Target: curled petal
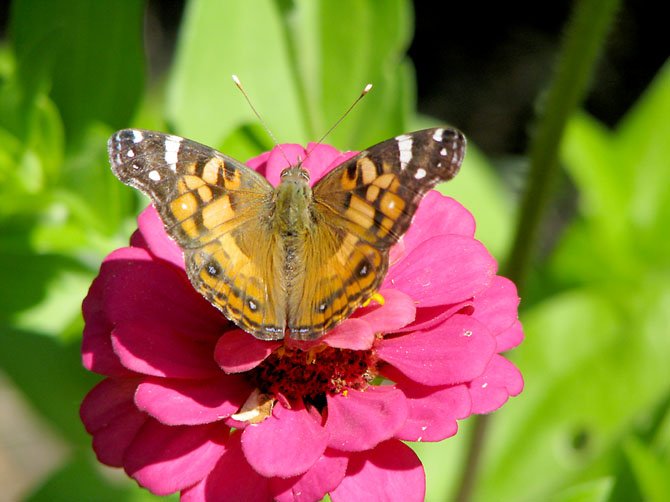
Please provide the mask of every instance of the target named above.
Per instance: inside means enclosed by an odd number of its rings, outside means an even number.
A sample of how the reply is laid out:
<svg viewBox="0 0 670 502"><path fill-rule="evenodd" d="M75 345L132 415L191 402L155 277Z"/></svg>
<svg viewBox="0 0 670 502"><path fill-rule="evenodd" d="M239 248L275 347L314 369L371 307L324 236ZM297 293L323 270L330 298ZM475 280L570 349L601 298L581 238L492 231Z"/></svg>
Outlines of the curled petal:
<svg viewBox="0 0 670 502"><path fill-rule="evenodd" d="M344 321L326 334L320 341L331 347L336 348L355 350L369 350L372 346L375 339L375 332L369 323L357 318L349 318Z"/></svg>
<svg viewBox="0 0 670 502"><path fill-rule="evenodd" d="M202 380L184 380L157 378L149 378L139 385L135 394L135 403L139 409L145 411L160 422L166 425L193 425L209 423L228 417L234 413L243 405L246 398L252 390L244 380L235 375L220 375L214 378Z"/></svg>
<svg viewBox="0 0 670 502"><path fill-rule="evenodd" d="M517 320L508 328L496 336L497 348L497 352L503 352L511 349L519 345L523 341L524 337L523 329L520 321Z"/></svg>
<svg viewBox="0 0 670 502"><path fill-rule="evenodd" d="M256 502L266 502L272 499L269 480L259 474L249 465L244 456L240 444L240 432L234 432L227 441L226 448L213 470L199 483L181 493L181 502L200 502L233 501Z"/></svg>
<svg viewBox="0 0 670 502"><path fill-rule="evenodd" d="M146 415L137 410L133 402L133 396L139 381L138 379L113 379L109 378L102 381L91 390L82 403L80 410L80 417L87 431L93 435L93 447L99 461L109 466L122 467L125 451L147 419Z"/></svg>
<svg viewBox="0 0 670 502"><path fill-rule="evenodd" d="M98 276L93 282L87 296L83 301L82 310L85 323L82 342L82 365L90 371L109 376L126 376L133 373L122 365L112 346L110 335L113 325L107 318L103 309L103 300L104 280Z"/></svg>
<svg viewBox="0 0 670 502"><path fill-rule="evenodd" d="M518 309L519 299L516 287L512 281L500 276L495 276L491 282L490 286L474 297L473 302L474 311L473 316L488 326L491 333L495 336L511 326L518 318Z"/></svg>
<svg viewBox="0 0 670 502"><path fill-rule="evenodd" d="M471 405L470 397L466 385L459 385L447 387L425 387L408 382L401 387L407 398L409 412L408 417L403 426L396 434L396 438L409 441L440 441L456 434L458 427L457 420L463 419L470 415Z"/></svg>
<svg viewBox="0 0 670 502"><path fill-rule="evenodd" d="M383 288L393 288L401 291L418 301L418 307L428 307L436 305L448 305L458 303L473 297L489 285L496 271L497 265L494 259L481 243L471 238L457 235L435 236L422 242L402 260L391 268L383 284Z"/></svg>
<svg viewBox="0 0 670 502"><path fill-rule="evenodd" d="M154 494L165 495L181 490L200 481L210 472L225 450L225 444L228 434L228 428L219 423L196 426L167 426L150 419L138 433L126 452L124 463L126 472Z"/></svg>
<svg viewBox="0 0 670 502"><path fill-rule="evenodd" d="M371 386L364 391L350 390L345 394L327 395L328 413L325 428L330 435L329 447L343 451L360 451L370 449L386 439L392 438L406 420L408 411L405 396L402 391L390 386Z"/></svg>
<svg viewBox="0 0 670 502"><path fill-rule="evenodd" d="M304 407L286 408L278 402L273 409L273 414L261 423L248 425L242 433L242 448L247 460L257 473L267 477L289 477L302 474L311 468L322 455L326 447L328 436L322 427L314 419Z"/></svg>
<svg viewBox="0 0 670 502"><path fill-rule="evenodd" d="M395 332L400 330L415 320L416 312L416 306L414 300L403 292L392 289L388 289L378 292L384 299L384 304L368 307L364 309L360 309L359 319L363 320L373 327L375 333L382 333Z"/></svg>
<svg viewBox="0 0 670 502"><path fill-rule="evenodd" d="M482 374L487 364L494 353L496 345L495 340L490 334L485 326L469 316L457 314L440 325L430 330L411 333L401 336L383 339L376 349L379 357L392 365L409 378L418 383L434 386L456 384L469 381Z"/></svg>
<svg viewBox="0 0 670 502"><path fill-rule="evenodd" d="M311 469L301 476L292 478L271 478L271 485L274 499L278 502L288 502L301 501L308 502L322 499L326 493L337 487L345 476L348 463L348 458L343 454L334 450L327 449L319 460L313 465Z"/></svg>
<svg viewBox="0 0 670 502"><path fill-rule="evenodd" d="M357 500L379 501L384 500L400 500L408 502L423 502L425 494L425 474L419 458L409 447L397 440L391 440L380 444L373 450L355 453L350 456L347 474L338 487L329 493L333 502L347 502Z"/></svg>
<svg viewBox="0 0 670 502"><path fill-rule="evenodd" d="M472 401L472 413L482 414L491 412L499 408L507 401L509 397L518 395L522 391L524 383L522 376L518 369L509 361L500 355L495 355L482 375L474 380L468 385Z"/></svg>
<svg viewBox="0 0 670 502"><path fill-rule="evenodd" d="M273 351L281 345L281 342L270 342L257 339L251 335L239 329L235 329L228 332L219 339L214 350L214 358L220 367L227 373L241 373L253 369L266 359Z"/></svg>

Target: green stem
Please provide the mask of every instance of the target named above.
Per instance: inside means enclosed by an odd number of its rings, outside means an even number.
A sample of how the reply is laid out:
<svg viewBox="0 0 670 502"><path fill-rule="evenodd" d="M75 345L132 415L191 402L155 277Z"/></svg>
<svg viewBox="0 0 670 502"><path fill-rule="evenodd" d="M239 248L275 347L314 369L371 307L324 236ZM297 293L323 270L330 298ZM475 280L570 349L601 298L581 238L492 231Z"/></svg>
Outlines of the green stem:
<svg viewBox="0 0 670 502"><path fill-rule="evenodd" d="M515 235L504 274L516 283L522 298L527 276L538 246L538 239L545 212L552 195L552 187L559 169L559 148L567 122L584 99L599 55L602 50L610 27L621 0L577 0L574 4L572 13L567 25L554 76L543 96L542 106L538 107L535 131L529 145L529 170L525 192L521 205ZM490 422L489 416L472 417L474 422L468 450L461 479L454 498L460 502L466 502L472 499Z"/></svg>

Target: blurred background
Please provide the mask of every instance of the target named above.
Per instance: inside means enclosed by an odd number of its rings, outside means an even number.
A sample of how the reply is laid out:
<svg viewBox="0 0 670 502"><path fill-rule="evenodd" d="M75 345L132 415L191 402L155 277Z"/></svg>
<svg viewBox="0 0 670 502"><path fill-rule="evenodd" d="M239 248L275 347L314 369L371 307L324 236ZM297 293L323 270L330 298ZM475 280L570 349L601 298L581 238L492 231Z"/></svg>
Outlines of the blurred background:
<svg viewBox="0 0 670 502"><path fill-rule="evenodd" d="M522 314L527 340L510 355L524 375L527 389L491 417L480 458L480 471L471 497L475 500L670 500L670 181L670 70L666 20L652 2L585 0L581 2L423 2L404 0L291 1L177 0L152 1L126 0L0 1L0 488L0 500L153 500L120 473L98 466L78 417L78 403L99 378L82 370L80 361L81 303L104 255L126 244L147 201L112 177L106 157L106 140L116 129L132 126L169 131L204 142L243 160L273 146L229 78L235 72L280 143L318 140L370 81L376 87L326 140L341 149L358 149L403 132L445 122L465 131L470 148L460 177L439 189L470 208L478 222L477 235L500 261L502 271L522 278ZM428 475L427 501L453 500L463 477L474 427L466 420L456 436L438 444L414 444ZM559 172L537 190L538 205L524 204L534 162L554 143ZM555 68L581 52L588 53L587 35L600 30L591 62L566 72L562 89ZM524 209L534 208L541 217L538 233L524 234ZM544 151L540 129L562 112L566 118L547 137ZM521 243L531 250L521 269L510 267ZM575 23L574 5L582 5L582 17ZM559 107L561 92L575 95Z"/></svg>

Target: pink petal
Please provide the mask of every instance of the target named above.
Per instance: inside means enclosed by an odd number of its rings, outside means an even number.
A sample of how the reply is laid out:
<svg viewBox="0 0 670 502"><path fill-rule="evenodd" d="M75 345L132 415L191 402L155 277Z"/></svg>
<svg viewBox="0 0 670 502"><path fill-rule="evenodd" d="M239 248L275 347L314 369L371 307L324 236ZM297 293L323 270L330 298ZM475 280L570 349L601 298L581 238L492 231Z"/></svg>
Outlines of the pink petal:
<svg viewBox="0 0 670 502"><path fill-rule="evenodd" d="M369 501L388 501L423 502L425 494L425 474L419 458L409 447L399 441L392 440L379 444L374 450L351 454L347 474L338 487L330 492L332 502Z"/></svg>
<svg viewBox="0 0 670 502"><path fill-rule="evenodd" d="M147 419L146 415L137 410L133 402L133 396L139 380L135 379L108 379L102 381L91 390L82 403L80 410L80 417L87 431L93 435L93 447L99 461L107 465L118 467L123 466L123 457L126 450L140 429Z"/></svg>
<svg viewBox="0 0 670 502"><path fill-rule="evenodd" d="M393 288L402 291L417 301L419 307L424 307L457 303L469 299L489 285L497 267L495 260L481 243L471 238L456 235L437 236L422 242L400 262L391 268L383 284L383 288Z"/></svg>
<svg viewBox="0 0 670 502"><path fill-rule="evenodd" d="M482 414L491 412L499 408L507 401L510 396L516 396L522 391L524 383L521 373L513 364L503 357L499 355L495 355L487 367L485 372L479 377L470 382L469 387L470 393L472 400L472 413Z"/></svg>
<svg viewBox="0 0 670 502"><path fill-rule="evenodd" d="M304 473L314 465L324 452L328 438L327 432L313 419L304 407L286 408L278 402L274 407L272 415L261 423L248 425L242 433L242 448L249 464L260 474L266 477L290 477Z"/></svg>
<svg viewBox="0 0 670 502"><path fill-rule="evenodd" d="M354 151L346 152L341 152L330 145L309 143L306 149L309 154L303 163L303 167L309 172L312 185L319 180L325 175L340 164L353 157L359 153Z"/></svg>
<svg viewBox="0 0 670 502"><path fill-rule="evenodd" d="M429 387L413 384L409 381L404 385L398 385L407 397L409 412L408 418L401 429L396 434L396 438L409 441L440 441L456 434L458 427L457 420L463 419L470 415L471 403L470 397L466 385L461 385L446 387Z"/></svg>
<svg viewBox="0 0 670 502"><path fill-rule="evenodd" d="M475 220L471 213L454 199L444 196L435 190L431 190L426 195L416 212L411 225L404 237L404 242L407 252L411 251L424 241L436 236L454 234L472 238L475 232Z"/></svg>
<svg viewBox="0 0 670 502"><path fill-rule="evenodd" d="M102 298L104 286L104 280L99 277L94 280L88 293L82 304L82 308L85 324L82 342L82 363L84 367L91 371L110 376L124 376L132 374L129 370L122 365L118 357L113 350L110 336L113 325L106 317L103 311Z"/></svg>
<svg viewBox="0 0 670 502"><path fill-rule="evenodd" d="M138 216L138 227L145 244L150 252L156 257L166 261L181 269L185 269L183 254L178 246L167 234L163 224L157 212L154 207L150 205Z"/></svg>
<svg viewBox="0 0 670 502"><path fill-rule="evenodd" d="M326 431L330 434L329 447L344 451L360 451L372 448L381 442L392 437L401 428L407 417L408 410L405 395L399 390L391 386L371 386L364 391L348 390L346 394L327 395L328 415L325 426Z"/></svg>
<svg viewBox="0 0 670 502"><path fill-rule="evenodd" d="M225 501L266 502L272 500L269 480L253 470L246 460L240 446L240 432L235 432L230 437L226 445L226 449L215 467L203 481L181 493L181 502L212 502Z"/></svg>
<svg viewBox="0 0 670 502"><path fill-rule="evenodd" d="M215 341L230 324L221 313L209 304L201 295L196 292L183 271L164 261L157 260L144 249L136 248L122 248L111 253L102 264L99 278L103 283L103 305L107 318L113 323L141 319L151 322L160 321L182 335L195 340L204 340Z"/></svg>
<svg viewBox="0 0 670 502"><path fill-rule="evenodd" d="M496 352L503 352L511 349L519 345L523 341L524 337L523 329L520 321L517 320L507 329L496 336L497 347Z"/></svg>
<svg viewBox="0 0 670 502"><path fill-rule="evenodd" d="M518 309L519 299L516 287L512 281L500 276L494 276L489 287L482 291L474 297L473 301L474 311L473 316L485 324L494 336L508 328L518 319Z"/></svg>
<svg viewBox="0 0 670 502"><path fill-rule="evenodd" d="M152 320L139 320L120 322L112 332L112 344L115 352L124 366L136 372L148 375L178 378L207 378L220 374L220 370L212 359L213 345L201 343L178 335L171 326L158 319Z"/></svg>
<svg viewBox="0 0 670 502"><path fill-rule="evenodd" d="M246 382L239 376L221 375L215 378L198 381L151 378L147 379L139 385L135 394L135 403L139 409L145 411L165 425L193 425L209 423L228 417L239 410L252 390Z"/></svg>
<svg viewBox="0 0 670 502"><path fill-rule="evenodd" d="M384 305L374 305L363 309L359 309L356 313L359 319L363 320L374 328L374 332L379 333L395 332L414 321L416 314L416 307L413 299L400 291L392 289L387 289L378 292L384 299Z"/></svg>
<svg viewBox="0 0 670 502"><path fill-rule="evenodd" d="M424 331L434 327L442 323L447 319L457 313L467 315L471 315L473 310L472 306L472 302L469 300L452 305L442 305L417 309L416 318L414 322L397 330L399 332Z"/></svg>
<svg viewBox="0 0 670 502"><path fill-rule="evenodd" d="M495 350L495 340L484 325L469 316L457 314L432 330L415 332L401 336L383 339L377 347L377 353L380 358L392 365L413 381L432 386L457 384L471 380L482 374Z"/></svg>
<svg viewBox="0 0 670 502"><path fill-rule="evenodd" d="M266 151L259 155L248 160L245 164L252 169L255 170L265 176L266 174L266 163L272 152L270 151Z"/></svg>
<svg viewBox="0 0 670 502"><path fill-rule="evenodd" d="M198 482L210 472L225 450L225 443L228 436L228 428L219 423L196 426L167 426L150 419L139 432L127 451L124 463L126 472L154 494L165 495L181 490Z"/></svg>
<svg viewBox="0 0 670 502"><path fill-rule="evenodd" d="M327 449L322 456L311 469L301 476L286 479L280 478L271 478L271 484L273 495L273 500L280 502L286 502L303 501L308 502L322 499L326 493L337 487L345 476L348 460L346 456L336 451Z"/></svg>
<svg viewBox="0 0 670 502"><path fill-rule="evenodd" d="M239 373L251 370L261 363L277 348L282 344L278 341L274 342L262 341L239 329L235 329L228 332L218 340L214 352L214 359L225 373Z"/></svg>
<svg viewBox="0 0 670 502"><path fill-rule="evenodd" d="M283 170L290 166L296 165L301 161L305 159L306 150L301 145L295 144L282 144L281 149L278 147L274 147L267 159L265 171L265 176L273 186L277 186L280 181L280 175Z"/></svg>
<svg viewBox="0 0 670 502"><path fill-rule="evenodd" d="M369 350L373 345L375 338L375 333L372 325L363 320L355 318L349 318L330 331L318 341L324 343L329 346L335 348L357 350Z"/></svg>

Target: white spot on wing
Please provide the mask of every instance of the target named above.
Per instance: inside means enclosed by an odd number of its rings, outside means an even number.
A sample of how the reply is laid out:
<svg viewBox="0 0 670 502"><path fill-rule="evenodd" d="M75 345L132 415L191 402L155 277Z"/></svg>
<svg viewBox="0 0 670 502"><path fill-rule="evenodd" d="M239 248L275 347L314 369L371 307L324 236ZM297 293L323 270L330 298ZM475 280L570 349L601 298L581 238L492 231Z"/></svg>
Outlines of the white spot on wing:
<svg viewBox="0 0 670 502"><path fill-rule="evenodd" d="M440 142L443 138L444 129L440 128L438 128L434 133L432 137L434 141Z"/></svg>
<svg viewBox="0 0 670 502"><path fill-rule="evenodd" d="M442 148L440 151L440 155L442 156L446 156L447 155L447 151L446 148Z"/></svg>
<svg viewBox="0 0 670 502"><path fill-rule="evenodd" d="M415 179L423 179L426 175L427 174L426 170L422 168L418 168L415 174Z"/></svg>
<svg viewBox="0 0 670 502"><path fill-rule="evenodd" d="M154 181L160 181L161 177L159 172L155 170L153 170L148 173L149 178Z"/></svg>
<svg viewBox="0 0 670 502"><path fill-rule="evenodd" d="M413 140L411 136L407 135L400 135L395 138L398 143L399 155L400 162L402 171L404 170L412 158L412 150Z"/></svg>
<svg viewBox="0 0 670 502"><path fill-rule="evenodd" d="M134 143L138 143L141 142L144 138L144 137L141 131L137 130L134 130L132 131L133 135L133 141Z"/></svg>
<svg viewBox="0 0 670 502"><path fill-rule="evenodd" d="M133 150L132 149L128 149L130 150L127 150L126 155L131 158L133 158L135 155Z"/></svg>
<svg viewBox="0 0 670 502"><path fill-rule="evenodd" d="M176 136L171 135L166 137L165 142L165 153L164 157L165 161L170 167L174 171L176 168L176 164L178 160L178 154L183 138Z"/></svg>

